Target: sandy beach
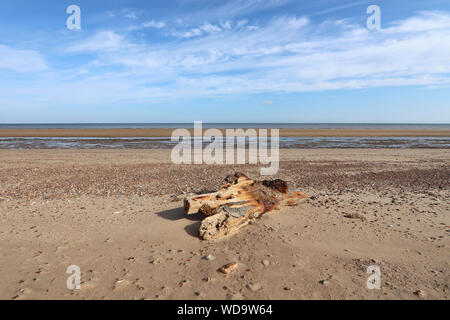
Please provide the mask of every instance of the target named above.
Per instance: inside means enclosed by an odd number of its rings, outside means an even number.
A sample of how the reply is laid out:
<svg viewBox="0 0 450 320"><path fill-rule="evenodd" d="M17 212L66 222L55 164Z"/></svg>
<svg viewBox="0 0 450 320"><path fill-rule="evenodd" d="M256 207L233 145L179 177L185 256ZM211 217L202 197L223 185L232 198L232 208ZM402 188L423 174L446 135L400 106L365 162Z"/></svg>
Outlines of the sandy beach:
<svg viewBox="0 0 450 320"><path fill-rule="evenodd" d="M327 149L323 150L281 150L280 171L276 177L288 181L292 189L299 189L311 197L299 206L268 213L255 223L246 227L237 234L215 242L202 241L196 236L201 217L184 215L182 201L184 197L217 189L226 175L237 171L246 172L250 177L259 178L259 166L238 165L234 166L175 165L170 162L170 150L0 150L0 299L450 299L450 241L450 199L449 180L450 150ZM68 290L66 268L71 265L78 265L82 271L81 290ZM381 290L367 290L366 283L368 278L367 269L369 265L378 265L381 271ZM223 264L238 261L238 269L227 276L217 271ZM213 260L203 259L207 255L213 255Z"/></svg>
<svg viewBox="0 0 450 320"><path fill-rule="evenodd" d="M21 128L19 129L0 129L0 137L171 137L172 133L174 129L114 129L93 129L89 128L77 129L31 129ZM283 137L450 137L450 130L424 129L363 129L280 129L280 136ZM194 136L194 130L190 129L191 136ZM225 134L225 129L220 130ZM270 136L270 129L268 131Z"/></svg>

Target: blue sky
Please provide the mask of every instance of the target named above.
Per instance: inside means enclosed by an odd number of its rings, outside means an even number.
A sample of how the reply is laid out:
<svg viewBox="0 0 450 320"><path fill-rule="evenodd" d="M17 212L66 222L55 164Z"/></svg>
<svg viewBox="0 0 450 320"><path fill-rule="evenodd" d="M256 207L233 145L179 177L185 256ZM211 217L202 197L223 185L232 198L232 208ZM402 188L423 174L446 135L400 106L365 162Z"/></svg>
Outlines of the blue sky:
<svg viewBox="0 0 450 320"><path fill-rule="evenodd" d="M380 122L403 123L450 123L450 2L446 0L409 1L399 0L366 1L362 0L221 0L175 0L169 1L105 0L5 1L0 2L0 123L117 122L191 122L198 119L207 122ZM75 4L81 8L81 30L68 30L66 7ZM374 4L381 8L381 30L368 30L366 8Z"/></svg>

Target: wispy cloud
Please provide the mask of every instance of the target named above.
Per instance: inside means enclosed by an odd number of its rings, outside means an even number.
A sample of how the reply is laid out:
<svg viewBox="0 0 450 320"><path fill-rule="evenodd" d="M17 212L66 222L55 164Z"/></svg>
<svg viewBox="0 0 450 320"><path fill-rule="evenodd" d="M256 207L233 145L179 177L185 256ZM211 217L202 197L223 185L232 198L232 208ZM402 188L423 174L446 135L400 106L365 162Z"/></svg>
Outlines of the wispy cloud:
<svg viewBox="0 0 450 320"><path fill-rule="evenodd" d="M211 34L218 33L222 31L222 28L216 25L210 24L211 23L206 23L198 27L190 29L190 30L181 34L183 38L189 38L197 36L200 36L204 34ZM230 28L231 30L231 25Z"/></svg>
<svg viewBox="0 0 450 320"><path fill-rule="evenodd" d="M87 39L82 41L78 41L69 47L67 51L76 52L95 52L116 51L125 49L130 46L125 40L123 36L115 32L110 30L105 30L107 31L102 31Z"/></svg>
<svg viewBox="0 0 450 320"><path fill-rule="evenodd" d="M45 100L59 101L55 96L71 95L79 103L102 100L106 103L120 101L141 102L164 97L193 97L230 94L271 93L285 93L366 88L385 86L415 86L436 87L450 84L450 14L445 12L422 12L409 18L392 22L379 31L368 31L365 26L350 19L331 20L318 24L303 16L284 15L261 21L239 18L205 22L187 26L180 22L150 20L142 23L142 27L155 29L165 41L157 42L146 42L136 38L132 30L127 33L110 30L99 32L80 42L74 42L69 46L68 53L89 53L98 64L85 69L79 67L76 79L59 83L56 75L47 79L40 88L29 89L31 94L46 92ZM45 61L37 53L20 53L29 58L22 68L16 63L15 70L46 69ZM15 64L6 62L0 54L0 67ZM263 100L263 104L272 104L272 100ZM265 5L254 0L251 5ZM83 95L74 95L70 92L83 92Z"/></svg>
<svg viewBox="0 0 450 320"><path fill-rule="evenodd" d="M383 32L388 33L413 33L430 31L445 30L450 30L450 16L439 12L428 11L430 12L422 12L418 15L410 18L392 23L389 27L383 30Z"/></svg>
<svg viewBox="0 0 450 320"><path fill-rule="evenodd" d="M252 92L268 91L285 92L316 90L327 90L337 88L357 88L370 86L419 84L428 85L447 75L450 71L450 62L446 53L450 52L450 17L447 13L425 12L411 18L396 22L379 32L370 32L362 26L345 21L330 23L319 31L316 26L310 25L309 18L289 16L275 18L265 25L259 25L258 30L238 29L239 23L230 24L232 31L226 31L217 24L204 24L188 31L190 36L199 36L191 40L176 44L160 45L156 47L142 47L136 52L127 53L119 50L113 59L109 56L110 62L143 67L142 72L148 72L148 67L158 67L168 74L179 78L193 77L199 82L199 75L210 81L212 74L220 84L216 88L218 92L223 92L227 86L241 92L245 90ZM164 67L148 61L164 61ZM417 21L419 26L411 29Z"/></svg>
<svg viewBox="0 0 450 320"><path fill-rule="evenodd" d="M133 31L145 29L147 28L162 29L166 26L166 23L162 21L151 20L142 23L139 25L134 25L129 27L128 29L129 31Z"/></svg>
<svg viewBox="0 0 450 320"><path fill-rule="evenodd" d="M279 8L287 4L290 0L232 0L220 2L224 4L217 7L207 9L198 11L197 15L209 19L218 17L227 18L234 18L247 15L250 13L256 13L276 9L274 8Z"/></svg>
<svg viewBox="0 0 450 320"><path fill-rule="evenodd" d="M47 64L44 57L35 51L29 50L22 50L14 49L4 45L0 45L0 69L7 69L18 72L34 72L47 70L48 68Z"/></svg>
<svg viewBox="0 0 450 320"><path fill-rule="evenodd" d="M126 18L134 20L137 19L137 16L135 12L128 12L130 13L126 13L125 16Z"/></svg>
<svg viewBox="0 0 450 320"><path fill-rule="evenodd" d="M165 24L164 22L160 21L150 20L152 21L144 22L142 25L143 27L148 28L153 28L160 29L164 28Z"/></svg>

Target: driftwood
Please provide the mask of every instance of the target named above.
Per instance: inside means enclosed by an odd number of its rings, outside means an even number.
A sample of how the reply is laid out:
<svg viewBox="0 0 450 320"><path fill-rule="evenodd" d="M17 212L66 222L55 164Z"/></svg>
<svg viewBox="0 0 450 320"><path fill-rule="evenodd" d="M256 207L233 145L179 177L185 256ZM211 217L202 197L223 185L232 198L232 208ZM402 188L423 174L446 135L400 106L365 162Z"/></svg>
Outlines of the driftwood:
<svg viewBox="0 0 450 320"><path fill-rule="evenodd" d="M184 200L184 209L187 214L194 214L199 212L207 216L202 222L199 231L200 237L205 240L217 239L233 233L237 231L254 219L260 218L264 214L270 211L284 207L297 205L300 201L306 199L308 196L299 191L289 192L287 183L282 180L272 180L258 181L250 179L244 174L238 173L225 177L226 184L217 192L200 195Z"/></svg>

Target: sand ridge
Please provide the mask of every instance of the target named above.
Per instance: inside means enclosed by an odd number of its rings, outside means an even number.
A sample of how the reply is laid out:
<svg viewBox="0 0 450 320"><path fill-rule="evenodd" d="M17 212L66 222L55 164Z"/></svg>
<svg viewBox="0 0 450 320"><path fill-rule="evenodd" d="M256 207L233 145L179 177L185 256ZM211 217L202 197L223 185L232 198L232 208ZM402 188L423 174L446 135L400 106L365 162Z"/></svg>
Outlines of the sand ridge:
<svg viewBox="0 0 450 320"><path fill-rule="evenodd" d="M0 129L0 137L171 137L172 133L175 129L97 129L87 128L85 129ZM450 137L450 130L442 130L430 129L426 130L412 129L280 129L280 136L283 137L373 137ZM194 129L189 129L191 136L194 136ZM270 136L271 132L268 128L268 135ZM225 134L224 128L222 129L223 136Z"/></svg>

